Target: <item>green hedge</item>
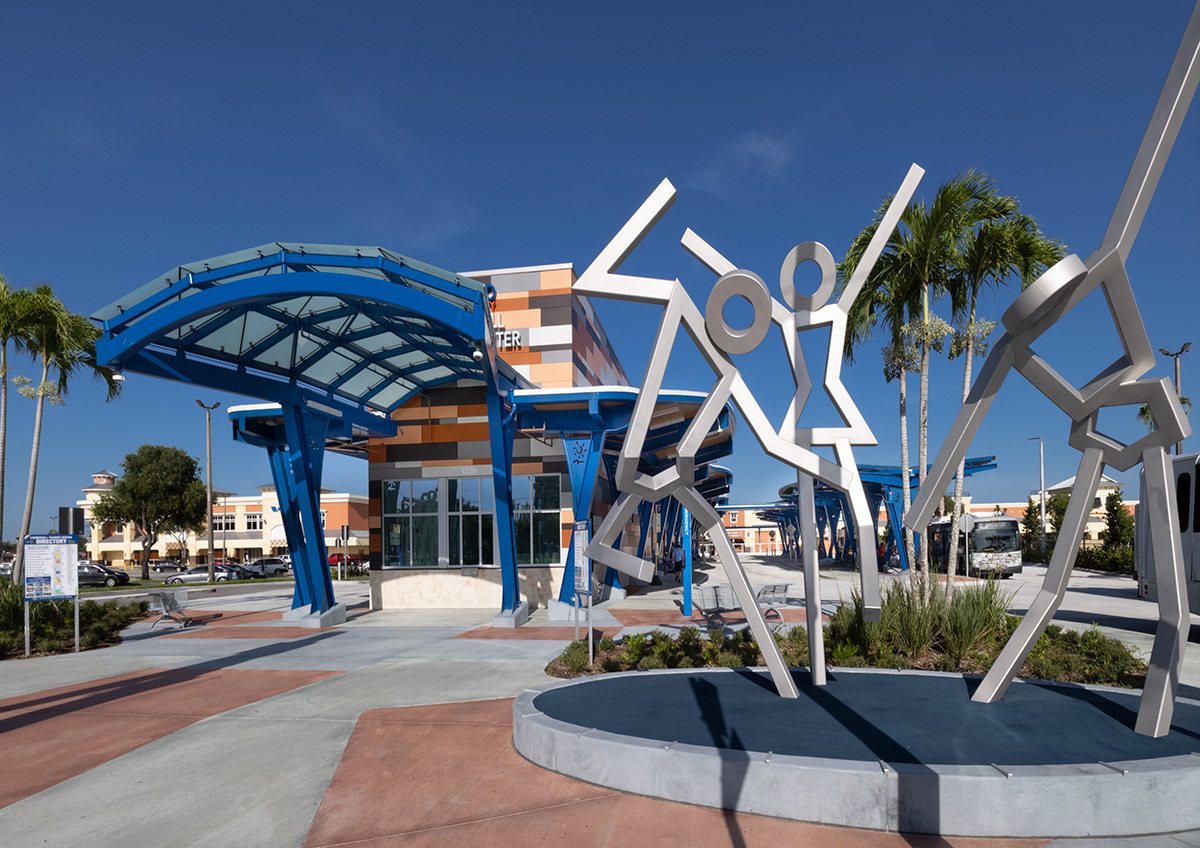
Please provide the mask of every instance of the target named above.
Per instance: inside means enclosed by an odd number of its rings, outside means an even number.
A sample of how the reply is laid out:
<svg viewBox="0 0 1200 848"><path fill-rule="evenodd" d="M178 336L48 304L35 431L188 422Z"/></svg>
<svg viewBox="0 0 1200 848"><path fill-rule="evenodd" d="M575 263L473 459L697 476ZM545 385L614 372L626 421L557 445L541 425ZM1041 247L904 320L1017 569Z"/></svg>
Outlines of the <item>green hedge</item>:
<svg viewBox="0 0 1200 848"><path fill-rule="evenodd" d="M1077 555L1075 565L1081 568L1131 574L1135 573L1134 553L1132 548L1109 549L1102 547L1081 547ZM1047 547L1044 558L1037 546L1023 549L1023 561L1031 563L1049 563L1054 547Z"/></svg>

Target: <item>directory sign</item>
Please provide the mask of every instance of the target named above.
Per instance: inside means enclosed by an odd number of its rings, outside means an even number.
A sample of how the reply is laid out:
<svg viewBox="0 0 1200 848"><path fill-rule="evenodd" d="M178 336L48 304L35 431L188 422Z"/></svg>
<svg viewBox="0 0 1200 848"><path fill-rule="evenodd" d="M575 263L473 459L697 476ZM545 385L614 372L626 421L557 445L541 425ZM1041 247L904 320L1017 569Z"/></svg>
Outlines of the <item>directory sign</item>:
<svg viewBox="0 0 1200 848"><path fill-rule="evenodd" d="M589 541L590 522L586 519L574 521L574 567L575 589L578 594L590 594L592 586L590 559L584 556L584 551Z"/></svg>
<svg viewBox="0 0 1200 848"><path fill-rule="evenodd" d="M46 600L75 597L78 592L78 535L57 535L25 536L23 557L26 600Z"/></svg>

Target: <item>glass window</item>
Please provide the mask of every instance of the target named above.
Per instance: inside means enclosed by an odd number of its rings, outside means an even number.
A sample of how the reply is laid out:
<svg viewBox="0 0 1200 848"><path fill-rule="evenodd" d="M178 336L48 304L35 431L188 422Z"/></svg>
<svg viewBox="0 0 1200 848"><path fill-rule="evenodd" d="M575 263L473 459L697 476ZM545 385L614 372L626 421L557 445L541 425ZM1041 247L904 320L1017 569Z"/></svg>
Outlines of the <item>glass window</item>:
<svg viewBox="0 0 1200 848"><path fill-rule="evenodd" d="M434 479L412 480L412 513L431 513L436 515L438 510L438 480Z"/></svg>
<svg viewBox="0 0 1200 848"><path fill-rule="evenodd" d="M384 567L438 567L438 479L428 480L389 480L383 482L384 530Z"/></svg>
<svg viewBox="0 0 1200 848"><path fill-rule="evenodd" d="M261 531L263 528L262 512L252 513L248 511L245 515L246 525L246 531Z"/></svg>
<svg viewBox="0 0 1200 848"><path fill-rule="evenodd" d="M517 476L513 481L513 498L517 561L521 564L556 564L560 561L561 543L561 484L559 475Z"/></svg>
<svg viewBox="0 0 1200 848"><path fill-rule="evenodd" d="M449 567L492 565L492 533L494 522L491 512L494 508L493 485L491 478L469 477L449 480L447 494L449 551L448 562Z"/></svg>

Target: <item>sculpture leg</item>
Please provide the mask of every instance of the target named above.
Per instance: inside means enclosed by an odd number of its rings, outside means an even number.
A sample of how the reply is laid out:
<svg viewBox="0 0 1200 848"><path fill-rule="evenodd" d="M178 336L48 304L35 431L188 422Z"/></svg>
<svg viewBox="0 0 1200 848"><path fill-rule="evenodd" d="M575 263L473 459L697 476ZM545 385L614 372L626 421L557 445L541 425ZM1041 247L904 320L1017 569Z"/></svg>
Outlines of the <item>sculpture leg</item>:
<svg viewBox="0 0 1200 848"><path fill-rule="evenodd" d="M858 540L857 546L859 559L863 614L864 620L878 622L881 618L879 568L877 558L876 513L871 511L857 471L857 467L849 441L837 441L834 446L838 464L852 471L853 483L847 492L850 513Z"/></svg>
<svg viewBox="0 0 1200 848"><path fill-rule="evenodd" d="M761 651L779 695L786 698L797 698L799 693L772 632L767 625L744 571L721 525L720 517L710 504L690 486L675 493L675 497L689 510L707 530L717 550L733 589Z"/></svg>
<svg viewBox="0 0 1200 848"><path fill-rule="evenodd" d="M1159 619L1135 727L1137 734L1160 738L1169 732L1190 624L1178 517L1170 493L1173 487L1172 466L1162 446L1145 450L1142 455L1146 500L1138 509L1147 509L1154 554L1153 561L1158 589Z"/></svg>
<svg viewBox="0 0 1200 848"><path fill-rule="evenodd" d="M805 592L806 620L809 639L809 656L810 678L813 685L822 686L826 683L821 605L819 582L819 563L817 545L817 526L815 512L814 484L812 478L802 473L797 474L798 491L799 521Z"/></svg>
<svg viewBox="0 0 1200 848"><path fill-rule="evenodd" d="M624 493L619 497L594 533L591 541L585 549L585 556L638 580L648 582L654 577L654 564L640 558L625 553L612 546L621 533L626 523L642 502L641 498ZM647 529L644 524L642 529L644 541Z"/></svg>
<svg viewBox="0 0 1200 848"><path fill-rule="evenodd" d="M1069 578L1082 538L1103 469L1103 452L1098 448L1088 448L1083 453L1070 500L1043 585L1026 614L981 684L972 697L974 701L988 703L998 700L1004 693L1036 642L1060 606L1066 591Z"/></svg>

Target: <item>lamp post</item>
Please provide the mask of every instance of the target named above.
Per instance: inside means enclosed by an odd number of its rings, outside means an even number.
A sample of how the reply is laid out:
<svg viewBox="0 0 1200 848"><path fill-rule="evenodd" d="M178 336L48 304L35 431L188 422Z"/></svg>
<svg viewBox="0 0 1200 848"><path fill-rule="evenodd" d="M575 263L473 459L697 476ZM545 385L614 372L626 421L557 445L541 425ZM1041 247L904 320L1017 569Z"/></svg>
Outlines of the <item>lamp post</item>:
<svg viewBox="0 0 1200 848"><path fill-rule="evenodd" d="M1166 356L1173 358L1174 362L1174 383L1177 396L1182 401L1181 377L1180 364L1179 358L1191 349L1192 343L1188 342L1183 345L1179 351L1172 353L1163 348L1159 348L1159 352ZM1175 447L1175 454L1180 455L1182 451L1182 442L1178 442Z"/></svg>
<svg viewBox="0 0 1200 848"><path fill-rule="evenodd" d="M207 556L209 583L214 582L215 578L213 526L212 470L211 431L211 411L219 407L221 402L215 402L210 406L206 405L197 398L195 402L206 412L206 442L207 464L206 474L207 496L207 519L208 551Z"/></svg>
<svg viewBox="0 0 1200 848"><path fill-rule="evenodd" d="M1031 437L1027 440L1037 440L1039 443L1039 474L1040 496L1040 526L1039 531L1040 549L1043 559L1045 554L1045 508L1046 510L1045 497L1044 456L1044 445L1041 437Z"/></svg>

